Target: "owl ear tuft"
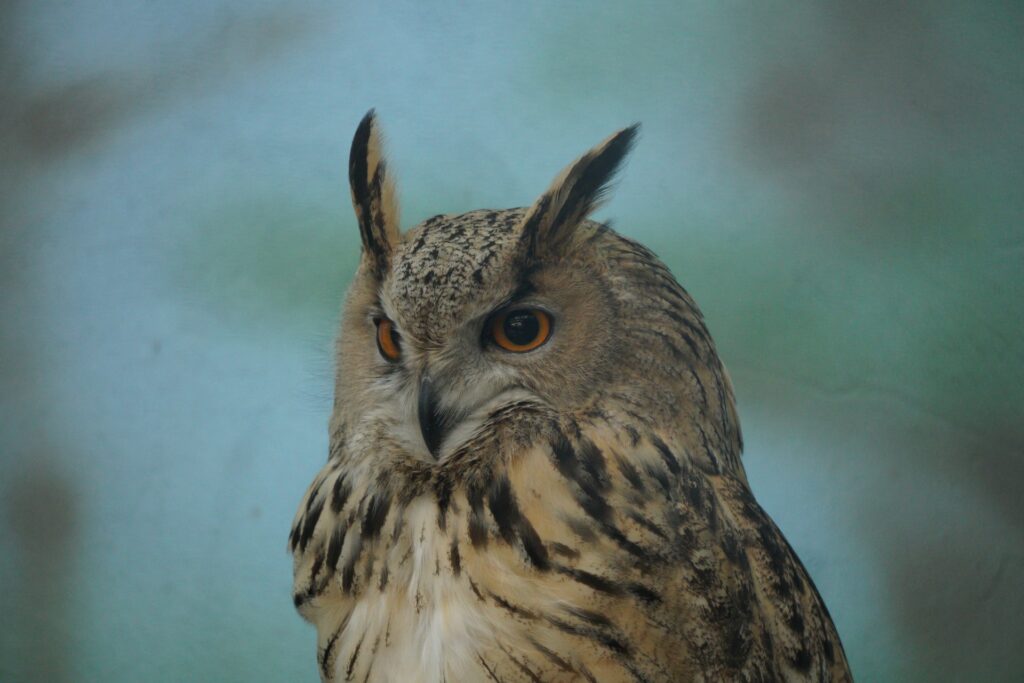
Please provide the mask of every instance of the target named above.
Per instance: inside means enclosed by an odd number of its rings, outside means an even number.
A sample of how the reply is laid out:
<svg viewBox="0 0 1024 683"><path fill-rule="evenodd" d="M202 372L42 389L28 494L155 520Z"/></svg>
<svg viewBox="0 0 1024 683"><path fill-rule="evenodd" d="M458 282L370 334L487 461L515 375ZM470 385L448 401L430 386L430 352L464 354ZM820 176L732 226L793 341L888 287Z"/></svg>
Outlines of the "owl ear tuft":
<svg viewBox="0 0 1024 683"><path fill-rule="evenodd" d="M349 160L349 179L353 204L358 222L363 246L363 254L376 278L382 277L388 266L391 254L399 241L399 210L393 181L387 173L379 128L376 122L375 112L371 109L360 122L353 139Z"/></svg>
<svg viewBox="0 0 1024 683"><path fill-rule="evenodd" d="M557 253L566 243L580 223L602 203L606 196L608 188L623 160L633 146L640 124L635 124L610 136L561 172L545 193L538 198L526 213L521 224L520 248L523 258L528 261Z"/></svg>

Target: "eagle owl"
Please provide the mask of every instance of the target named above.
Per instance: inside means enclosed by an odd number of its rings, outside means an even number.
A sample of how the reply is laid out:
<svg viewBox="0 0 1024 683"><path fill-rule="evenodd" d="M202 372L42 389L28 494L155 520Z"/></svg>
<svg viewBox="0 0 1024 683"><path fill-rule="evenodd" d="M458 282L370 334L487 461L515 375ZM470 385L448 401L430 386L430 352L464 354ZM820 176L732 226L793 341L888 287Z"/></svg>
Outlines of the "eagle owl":
<svg viewBox="0 0 1024 683"><path fill-rule="evenodd" d="M372 110L358 126L348 160L351 192L362 240L362 258L346 301L340 337L328 460L301 502L288 542L294 557L294 604L318 631L317 662L323 681L800 681L851 680L845 654L827 610L799 559L751 493L740 458L742 441L732 387L696 304L651 251L589 218L636 137L636 126L615 133L565 169L531 207L436 216L402 234L394 188Z"/></svg>

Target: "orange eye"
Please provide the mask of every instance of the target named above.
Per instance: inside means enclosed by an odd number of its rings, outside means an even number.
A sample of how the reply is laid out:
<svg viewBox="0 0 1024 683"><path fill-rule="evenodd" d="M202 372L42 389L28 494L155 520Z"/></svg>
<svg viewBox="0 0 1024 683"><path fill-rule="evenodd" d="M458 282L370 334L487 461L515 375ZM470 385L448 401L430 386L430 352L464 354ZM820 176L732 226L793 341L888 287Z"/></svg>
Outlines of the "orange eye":
<svg viewBox="0 0 1024 683"><path fill-rule="evenodd" d="M519 353L531 351L545 343L550 336L552 324L551 317L548 313L538 309L515 309L497 314L489 324L490 333L495 343L501 348L507 351Z"/></svg>
<svg viewBox="0 0 1024 683"><path fill-rule="evenodd" d="M392 322L385 318L377 320L377 344L379 352L384 358L390 362L395 362L399 360L401 356L400 336L394 331Z"/></svg>

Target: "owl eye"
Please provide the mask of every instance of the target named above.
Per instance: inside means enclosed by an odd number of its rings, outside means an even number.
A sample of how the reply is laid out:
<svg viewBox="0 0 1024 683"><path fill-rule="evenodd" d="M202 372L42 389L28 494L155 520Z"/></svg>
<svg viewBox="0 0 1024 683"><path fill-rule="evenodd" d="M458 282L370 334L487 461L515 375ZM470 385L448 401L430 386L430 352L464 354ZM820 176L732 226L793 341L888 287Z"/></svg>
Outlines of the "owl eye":
<svg viewBox="0 0 1024 683"><path fill-rule="evenodd" d="M377 329L377 333L376 337L378 349L382 357L389 362L395 362L399 360L401 355L400 335L394 331L392 322L386 318L376 319Z"/></svg>
<svg viewBox="0 0 1024 683"><path fill-rule="evenodd" d="M496 345L507 351L518 353L532 351L545 343L550 336L552 325L551 316L544 311L537 309L514 309L496 314L491 320L488 327L491 337Z"/></svg>

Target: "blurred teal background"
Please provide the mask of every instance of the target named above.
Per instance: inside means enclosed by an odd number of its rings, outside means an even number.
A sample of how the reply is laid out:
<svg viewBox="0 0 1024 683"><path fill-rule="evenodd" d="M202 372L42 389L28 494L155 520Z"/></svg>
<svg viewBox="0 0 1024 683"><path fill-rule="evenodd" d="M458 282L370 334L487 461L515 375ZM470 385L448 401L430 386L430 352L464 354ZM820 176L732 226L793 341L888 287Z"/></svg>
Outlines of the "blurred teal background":
<svg viewBox="0 0 1024 683"><path fill-rule="evenodd" d="M1019 681L1024 673L1024 90L1024 6L1020 3L543 3L186 1L177 3L22 0L0 4L0 530L0 678L4 681L315 681L314 632L292 611L285 539L298 499L324 460L331 393L331 343L342 295L357 263L358 239L344 175L348 144L360 116L373 105L387 131L407 227L435 213L529 204L562 166L615 129L641 120L644 133L603 216L659 253L701 305L736 385L753 489L799 551L830 607L860 681Z"/></svg>

